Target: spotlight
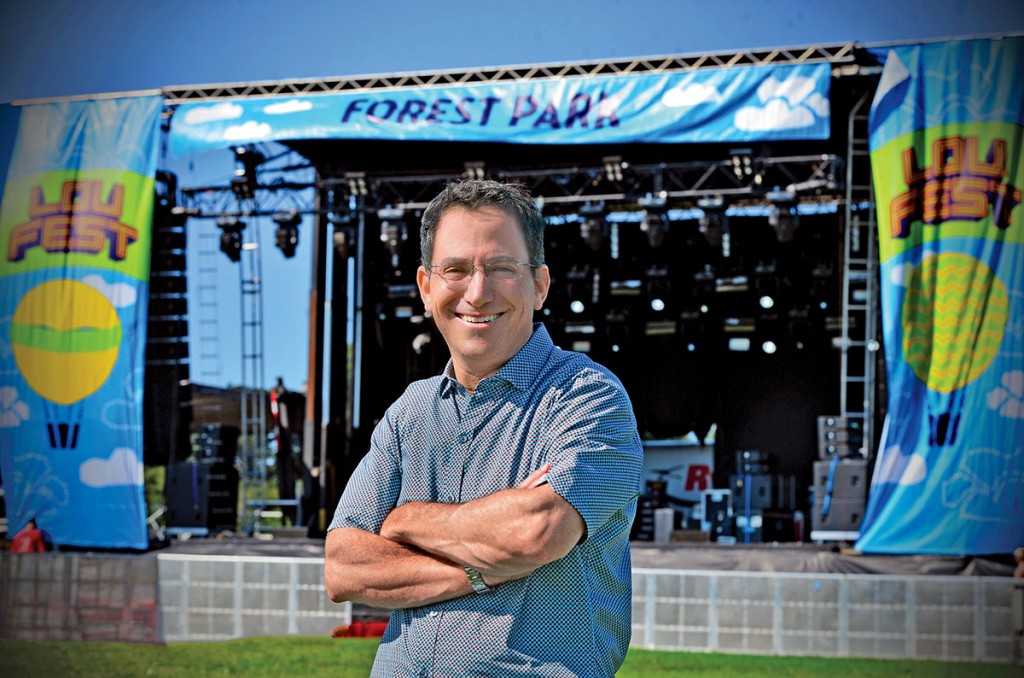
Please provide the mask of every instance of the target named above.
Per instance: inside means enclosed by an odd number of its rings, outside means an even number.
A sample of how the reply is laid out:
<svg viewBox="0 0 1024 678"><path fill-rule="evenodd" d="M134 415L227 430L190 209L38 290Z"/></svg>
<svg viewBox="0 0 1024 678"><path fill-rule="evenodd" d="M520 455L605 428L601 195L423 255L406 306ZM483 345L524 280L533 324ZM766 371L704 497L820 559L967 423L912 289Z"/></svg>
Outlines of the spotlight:
<svg viewBox="0 0 1024 678"><path fill-rule="evenodd" d="M663 244L667 228L666 217L662 213L643 210L640 226L642 232L646 234L650 247L657 248Z"/></svg>
<svg viewBox="0 0 1024 678"><path fill-rule="evenodd" d="M588 246L595 252L601 250L605 241L605 230L603 220L592 218L588 218L581 221L580 230L581 237Z"/></svg>
<svg viewBox="0 0 1024 678"><path fill-rule="evenodd" d="M723 199L719 196L700 198L697 203L703 212L699 220L699 231L707 240L712 247L721 247L723 257L729 258L731 252L728 219Z"/></svg>
<svg viewBox="0 0 1024 678"><path fill-rule="evenodd" d="M485 163L481 161L464 162L464 172L463 176L467 179L472 180L482 180L485 176Z"/></svg>
<svg viewBox="0 0 1024 678"><path fill-rule="evenodd" d="M776 343L770 340L767 340L762 343L762 349L765 354L772 354L776 353L777 349Z"/></svg>
<svg viewBox="0 0 1024 678"><path fill-rule="evenodd" d="M768 295L764 295L759 298L759 303L762 308L766 310L773 308L775 304L774 299Z"/></svg>
<svg viewBox="0 0 1024 678"><path fill-rule="evenodd" d="M623 160L621 156L608 156L602 159L607 180L619 182L623 180L623 169L629 166Z"/></svg>
<svg viewBox="0 0 1024 678"><path fill-rule="evenodd" d="M298 242L298 226L301 220L297 211L291 211L289 212L281 212L274 215L273 219L277 226L275 234L276 245L281 251L286 259L294 257Z"/></svg>
<svg viewBox="0 0 1024 678"><path fill-rule="evenodd" d="M254 198L258 183L256 175L257 169L267 158L253 146L249 145L234 147L233 151L235 156L236 166L231 182L231 187L238 200L246 200Z"/></svg>
<svg viewBox="0 0 1024 678"><path fill-rule="evenodd" d="M392 266L397 269L402 246L408 238L408 229L403 219L405 210L388 207L378 210L378 216L381 220L380 238L387 248L392 258Z"/></svg>
<svg viewBox="0 0 1024 678"><path fill-rule="evenodd" d="M368 194L368 186L366 180L365 173L361 172L346 172L344 175L350 195L365 196Z"/></svg>
<svg viewBox="0 0 1024 678"><path fill-rule="evenodd" d="M241 231L245 228L245 223L232 216L222 216L217 219L217 226L221 229L220 246L221 251L233 262L239 262L241 252L243 247Z"/></svg>
<svg viewBox="0 0 1024 678"><path fill-rule="evenodd" d="M792 240L796 228L799 224L799 215L796 208L796 196L794 192L777 190L766 193L766 197L770 202L769 223L775 231L778 242L788 242Z"/></svg>
<svg viewBox="0 0 1024 678"><path fill-rule="evenodd" d="M585 310L585 306L583 302L579 300L573 300L570 304L570 309L573 313L577 314L581 314Z"/></svg>

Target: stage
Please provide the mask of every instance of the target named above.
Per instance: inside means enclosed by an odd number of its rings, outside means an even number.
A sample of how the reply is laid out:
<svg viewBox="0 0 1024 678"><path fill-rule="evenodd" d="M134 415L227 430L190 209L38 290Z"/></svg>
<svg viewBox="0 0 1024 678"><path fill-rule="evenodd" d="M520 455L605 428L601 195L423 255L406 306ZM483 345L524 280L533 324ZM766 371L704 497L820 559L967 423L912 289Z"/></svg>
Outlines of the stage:
<svg viewBox="0 0 1024 678"><path fill-rule="evenodd" d="M661 543L633 541L631 545L633 567L646 569L761 572L946 576L953 575L1011 577L1014 569L1012 554L987 556L949 556L861 554L835 544L797 543L767 543L726 545L708 542L679 542ZM262 539L240 536L225 536L221 538L193 538L185 540L171 540L169 547L149 552L201 555L265 557L294 557L323 558L323 540L290 537L284 538Z"/></svg>

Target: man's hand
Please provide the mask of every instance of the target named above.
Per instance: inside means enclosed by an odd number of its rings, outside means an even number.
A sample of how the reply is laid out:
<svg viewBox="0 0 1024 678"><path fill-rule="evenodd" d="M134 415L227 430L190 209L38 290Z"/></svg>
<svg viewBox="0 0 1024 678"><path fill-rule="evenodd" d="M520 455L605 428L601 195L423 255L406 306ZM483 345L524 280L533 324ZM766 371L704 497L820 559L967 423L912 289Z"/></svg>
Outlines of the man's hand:
<svg viewBox="0 0 1024 678"><path fill-rule="evenodd" d="M513 488L462 504L408 503L394 509L382 524L381 535L395 542L411 546L444 559L481 570L489 584L523 577L543 565L565 556L583 537L585 526L579 513L547 484L545 478L551 467L546 463Z"/></svg>

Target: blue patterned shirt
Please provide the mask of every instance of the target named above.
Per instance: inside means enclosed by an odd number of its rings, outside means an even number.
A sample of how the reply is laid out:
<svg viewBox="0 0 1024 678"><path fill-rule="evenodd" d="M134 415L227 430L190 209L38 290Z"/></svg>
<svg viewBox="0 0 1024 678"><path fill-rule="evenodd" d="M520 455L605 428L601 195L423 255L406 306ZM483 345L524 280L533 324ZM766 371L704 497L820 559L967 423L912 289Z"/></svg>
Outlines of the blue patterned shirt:
<svg viewBox="0 0 1024 678"><path fill-rule="evenodd" d="M472 396L455 380L450 361L444 375L413 383L389 409L373 433L370 450L348 482L330 527L356 527L376 534L392 508L411 501L463 503L513 487L546 462L552 465L548 478L551 487L578 511L586 524L586 537L564 557L541 567L523 579L501 583L491 593L473 594L437 604L394 611L376 656L371 676L456 678L461 677L548 676L594 678L613 676L625 657L631 633L631 570L628 538L639 492L643 450L629 399L617 377L584 355L556 348L542 325L536 324L531 340L494 375L480 382Z"/></svg>

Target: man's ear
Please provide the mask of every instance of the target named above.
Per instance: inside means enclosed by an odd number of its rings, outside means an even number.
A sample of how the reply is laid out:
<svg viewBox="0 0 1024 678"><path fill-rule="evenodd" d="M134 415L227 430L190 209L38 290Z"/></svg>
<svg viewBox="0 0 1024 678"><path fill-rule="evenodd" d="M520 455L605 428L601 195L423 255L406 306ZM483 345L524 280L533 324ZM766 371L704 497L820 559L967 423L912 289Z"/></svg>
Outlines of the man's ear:
<svg viewBox="0 0 1024 678"><path fill-rule="evenodd" d="M543 263L535 272L534 278L535 294L535 299L534 310L537 311L541 310L550 290L551 279L549 267Z"/></svg>
<svg viewBox="0 0 1024 678"><path fill-rule="evenodd" d="M428 313L430 309L430 293L431 277L429 271L422 266L418 266L416 280L421 300Z"/></svg>

